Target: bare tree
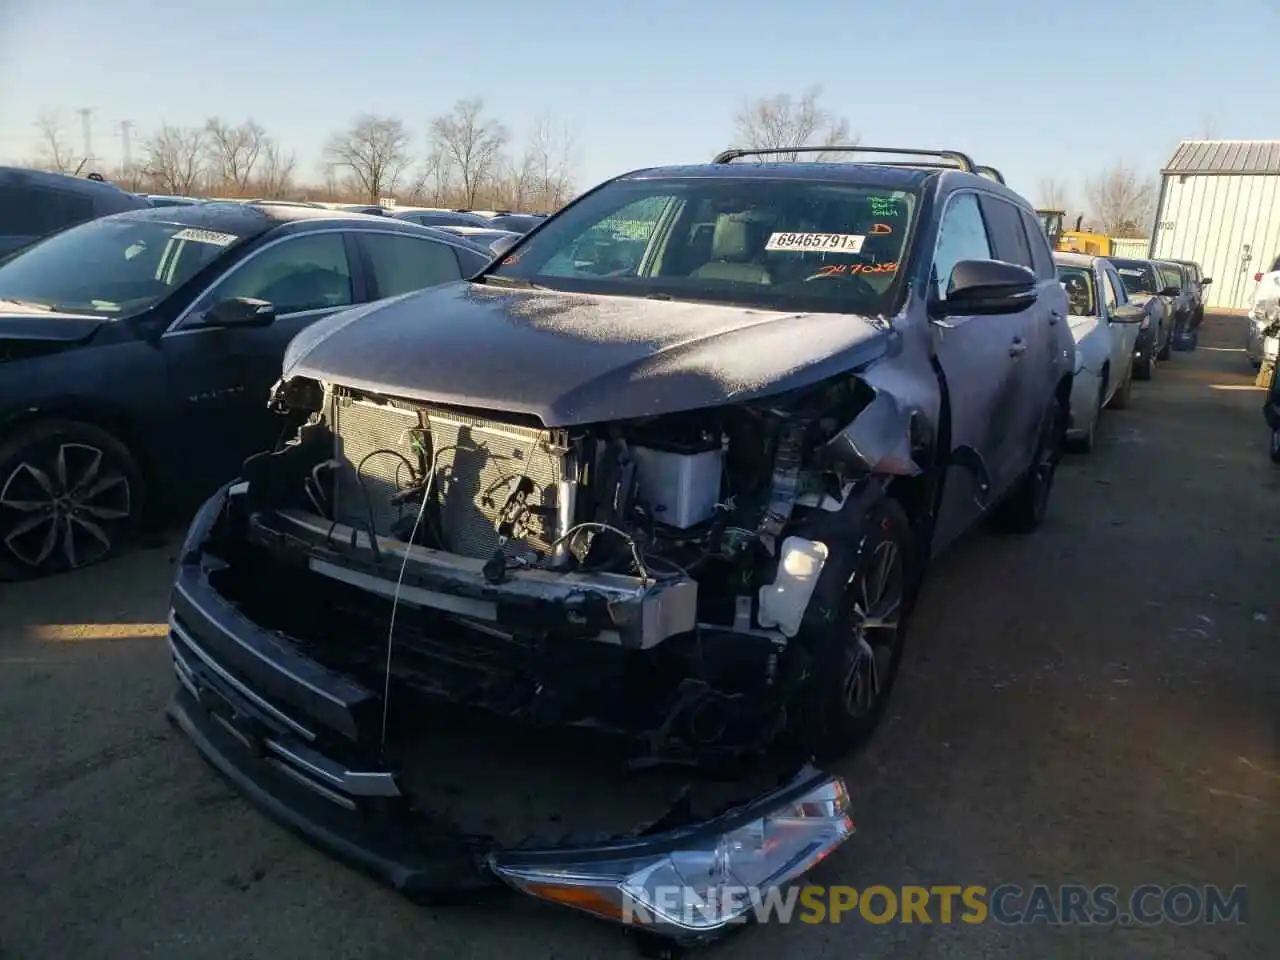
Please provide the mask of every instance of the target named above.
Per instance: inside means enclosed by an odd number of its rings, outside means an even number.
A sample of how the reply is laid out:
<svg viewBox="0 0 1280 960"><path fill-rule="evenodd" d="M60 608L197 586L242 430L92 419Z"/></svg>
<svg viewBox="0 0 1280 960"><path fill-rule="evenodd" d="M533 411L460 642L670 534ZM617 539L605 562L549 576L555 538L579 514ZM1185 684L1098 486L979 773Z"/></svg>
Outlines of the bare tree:
<svg viewBox="0 0 1280 960"><path fill-rule="evenodd" d="M179 195L193 194L203 180L206 137L203 127L179 127L166 124L146 140L143 146L145 172L163 192Z"/></svg>
<svg viewBox="0 0 1280 960"><path fill-rule="evenodd" d="M1085 192L1093 215L1104 233L1119 237L1139 237L1148 236L1155 213L1157 185L1149 180L1143 180L1135 170L1118 161L1112 168L1086 181Z"/></svg>
<svg viewBox="0 0 1280 960"><path fill-rule="evenodd" d="M786 150L815 146L853 145L859 142L857 135L851 135L847 120L835 115L821 104L822 87L814 85L797 98L785 93L757 99L744 104L733 117L736 145L749 148ZM772 159L780 161L796 161L799 153L781 153ZM829 155L819 154L806 155L821 160Z"/></svg>
<svg viewBox="0 0 1280 960"><path fill-rule="evenodd" d="M76 164L73 148L67 138L62 116L57 111L46 111L41 114L36 123L40 138L38 157L40 165L54 172L65 173L71 172Z"/></svg>
<svg viewBox="0 0 1280 960"><path fill-rule="evenodd" d="M522 183L533 196L532 203L546 212L554 211L564 204L573 191L573 173L576 159L577 139L576 133L570 126L559 124L548 114L543 114L536 120L527 140L521 165Z"/></svg>
<svg viewBox="0 0 1280 960"><path fill-rule="evenodd" d="M373 204L393 193L400 179L411 162L409 150L410 137L401 119L364 114L357 117L346 131L334 134L325 146L324 157L330 169L345 176L364 199Z"/></svg>
<svg viewBox="0 0 1280 960"><path fill-rule="evenodd" d="M430 126L432 143L450 170L458 176L466 207L473 208L479 193L497 171L509 136L505 127L497 121L483 118L483 99L473 98L458 101L451 112L433 119Z"/></svg>
<svg viewBox="0 0 1280 960"><path fill-rule="evenodd" d="M258 171L252 182L256 186L252 192L268 199L282 199L292 191L297 156L291 152L286 154L274 140L266 137L263 142L260 163L255 164L253 169Z"/></svg>
<svg viewBox="0 0 1280 960"><path fill-rule="evenodd" d="M234 126L216 117L207 119L205 127L206 139L205 146L210 179L215 181L219 190L239 194L248 192L255 167L263 151L267 138L263 127L251 119Z"/></svg>
<svg viewBox="0 0 1280 960"><path fill-rule="evenodd" d="M1038 192L1040 209L1066 211L1071 204L1069 188L1063 182L1053 178L1044 178L1040 180Z"/></svg>

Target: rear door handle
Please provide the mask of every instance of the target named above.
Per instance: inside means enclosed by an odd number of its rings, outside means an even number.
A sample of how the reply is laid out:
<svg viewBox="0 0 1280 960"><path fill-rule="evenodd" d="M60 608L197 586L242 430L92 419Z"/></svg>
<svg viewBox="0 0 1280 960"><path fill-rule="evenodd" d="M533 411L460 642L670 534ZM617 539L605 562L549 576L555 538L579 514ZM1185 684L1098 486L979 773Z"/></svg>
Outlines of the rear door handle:
<svg viewBox="0 0 1280 960"><path fill-rule="evenodd" d="M1027 344L1021 337L1015 337L1009 348L1009 356L1015 358L1019 357L1026 353L1027 349Z"/></svg>

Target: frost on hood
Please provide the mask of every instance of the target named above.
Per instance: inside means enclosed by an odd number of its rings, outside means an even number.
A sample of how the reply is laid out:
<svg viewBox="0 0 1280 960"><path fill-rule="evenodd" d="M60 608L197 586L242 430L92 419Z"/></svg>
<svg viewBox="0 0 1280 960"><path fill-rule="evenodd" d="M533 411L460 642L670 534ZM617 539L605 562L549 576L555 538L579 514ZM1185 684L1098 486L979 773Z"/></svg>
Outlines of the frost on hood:
<svg viewBox="0 0 1280 960"><path fill-rule="evenodd" d="M510 314L531 328L569 336L582 341L606 344L647 344L653 349L642 371L647 379L676 373L699 376L721 388L727 397L751 393L853 346L876 338L886 327L878 318L821 312L803 313L691 301L639 300L633 297L557 293L529 296L513 307ZM735 343L727 349L727 339L741 337L745 329L752 331L749 349Z"/></svg>

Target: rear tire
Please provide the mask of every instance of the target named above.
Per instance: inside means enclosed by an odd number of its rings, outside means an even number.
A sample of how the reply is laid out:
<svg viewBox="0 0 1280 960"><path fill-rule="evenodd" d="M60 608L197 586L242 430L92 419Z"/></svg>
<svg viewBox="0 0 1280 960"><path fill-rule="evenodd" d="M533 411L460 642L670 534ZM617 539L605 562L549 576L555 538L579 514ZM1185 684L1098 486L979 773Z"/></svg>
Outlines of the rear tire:
<svg viewBox="0 0 1280 960"><path fill-rule="evenodd" d="M1149 381L1153 379L1156 364L1152 356L1148 356L1141 358L1135 358L1132 368L1132 375L1134 379L1142 381Z"/></svg>
<svg viewBox="0 0 1280 960"><path fill-rule="evenodd" d="M46 421L29 425L0 445L0 581L31 579L95 564L116 554L136 529L144 501L141 472L127 448L111 434L93 425L71 421Z"/></svg>
<svg viewBox="0 0 1280 960"><path fill-rule="evenodd" d="M1027 470L1007 500L999 506L993 518L1000 527L1012 533L1025 534L1033 532L1041 526L1046 515L1058 464L1061 458L1065 433L1061 401L1055 395L1045 413L1036 452Z"/></svg>

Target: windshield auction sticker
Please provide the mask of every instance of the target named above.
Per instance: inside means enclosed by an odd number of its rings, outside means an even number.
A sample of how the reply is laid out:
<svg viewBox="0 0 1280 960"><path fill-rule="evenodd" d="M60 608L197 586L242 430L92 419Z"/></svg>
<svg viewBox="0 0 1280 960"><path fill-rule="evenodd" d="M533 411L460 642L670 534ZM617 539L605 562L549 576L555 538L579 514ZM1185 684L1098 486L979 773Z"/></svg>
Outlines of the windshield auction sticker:
<svg viewBox="0 0 1280 960"><path fill-rule="evenodd" d="M776 232L769 237L765 247L765 251L806 252L833 252L860 253L866 236L858 235L823 233L798 233Z"/></svg>
<svg viewBox="0 0 1280 960"><path fill-rule="evenodd" d="M235 235L207 230L192 228L186 228L174 234L172 239L189 241L214 245L221 247L226 247L233 243L239 238Z"/></svg>

